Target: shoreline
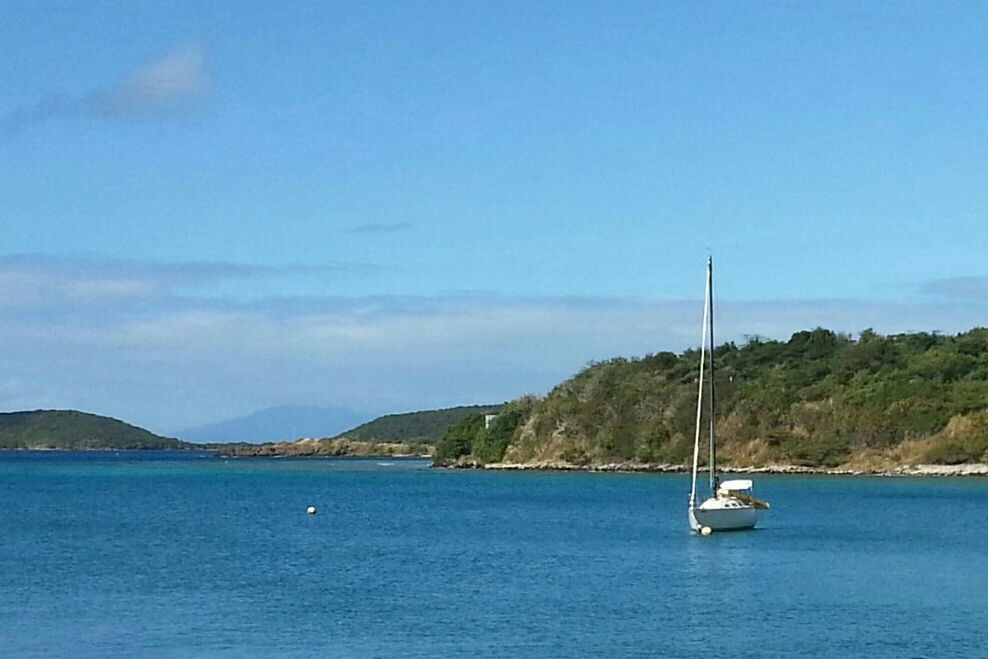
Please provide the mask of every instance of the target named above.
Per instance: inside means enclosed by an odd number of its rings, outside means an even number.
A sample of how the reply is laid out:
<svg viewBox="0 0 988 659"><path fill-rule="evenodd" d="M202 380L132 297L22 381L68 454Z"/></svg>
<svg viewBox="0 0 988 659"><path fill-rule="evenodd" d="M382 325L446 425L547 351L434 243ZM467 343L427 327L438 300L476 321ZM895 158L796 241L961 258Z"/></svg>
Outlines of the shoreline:
<svg viewBox="0 0 988 659"><path fill-rule="evenodd" d="M988 477L988 463L964 463L955 465L923 464L877 467L821 467L786 464L776 464L760 466L732 466L721 468L721 474L742 474L906 477ZM219 458L229 459L274 458L353 458L376 459L430 459L431 455L415 453L345 451L331 452L279 450L279 445L236 445L237 450L226 452L232 446L210 447L137 449L91 448L70 449L66 448L0 448L0 452L90 452L121 453L153 452L180 453L193 452L210 453ZM466 460L441 466L434 464L430 468L459 470L619 473L689 473L690 467L684 464L621 462L597 464L579 464L555 460L550 460L525 463L482 463ZM378 444L374 447L406 448L402 445ZM370 448L358 445L359 449ZM314 440L301 440L306 443Z"/></svg>
<svg viewBox="0 0 988 659"><path fill-rule="evenodd" d="M920 464L883 468L821 467L781 464L752 467L727 467L722 470L722 474L822 475L841 476L871 476L894 477L900 476L971 477L988 477L988 463L967 463L954 465ZM560 461L543 461L530 463L497 463L483 464L466 462L438 467L448 469L472 469L498 471L541 471L609 473L687 473L691 470L687 465L632 463L609 463L593 465L581 465Z"/></svg>

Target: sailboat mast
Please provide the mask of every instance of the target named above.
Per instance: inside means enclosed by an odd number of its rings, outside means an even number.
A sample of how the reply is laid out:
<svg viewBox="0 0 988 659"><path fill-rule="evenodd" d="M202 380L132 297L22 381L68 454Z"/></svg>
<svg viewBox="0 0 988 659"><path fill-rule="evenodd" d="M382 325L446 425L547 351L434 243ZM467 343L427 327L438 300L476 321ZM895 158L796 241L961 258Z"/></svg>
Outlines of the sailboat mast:
<svg viewBox="0 0 988 659"><path fill-rule="evenodd" d="M710 453L709 465L710 475L710 486L712 492L715 496L718 488L718 480L716 470L715 413L714 415L715 405L714 340L713 279L712 257L708 257L708 271L707 275L710 307L708 318L709 324L709 364L710 380L709 385L710 389L709 406L709 431Z"/></svg>
<svg viewBox="0 0 988 659"><path fill-rule="evenodd" d="M694 444L692 466L692 477L689 504L692 509L696 504L696 490L698 471L699 450L701 429L706 347L707 341L708 312L711 303L710 294L710 280L708 275L705 289L703 315L701 327L700 358L696 415Z"/></svg>

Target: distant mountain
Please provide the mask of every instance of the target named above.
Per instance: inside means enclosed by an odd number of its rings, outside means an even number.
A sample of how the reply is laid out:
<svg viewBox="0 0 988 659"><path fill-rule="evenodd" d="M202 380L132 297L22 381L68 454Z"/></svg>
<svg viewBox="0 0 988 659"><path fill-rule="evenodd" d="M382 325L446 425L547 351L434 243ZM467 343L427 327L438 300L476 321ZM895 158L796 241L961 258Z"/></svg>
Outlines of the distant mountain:
<svg viewBox="0 0 988 659"><path fill-rule="evenodd" d="M96 449L187 449L192 447L178 440L159 436L143 429L112 418L71 410L39 410L5 413L0 413L0 449L66 449L73 450Z"/></svg>
<svg viewBox="0 0 988 659"><path fill-rule="evenodd" d="M297 439L303 437L323 438L333 436L345 429L366 420L370 415L339 407L295 406L279 406L260 410L243 417L235 418L187 429L174 433L185 441L206 443L246 442L255 443Z"/></svg>
<svg viewBox="0 0 988 659"><path fill-rule="evenodd" d="M337 437L360 441L401 443L414 442L434 443L439 441L446 429L471 414L495 413L504 408L503 404L464 406L443 409L385 415L339 434Z"/></svg>

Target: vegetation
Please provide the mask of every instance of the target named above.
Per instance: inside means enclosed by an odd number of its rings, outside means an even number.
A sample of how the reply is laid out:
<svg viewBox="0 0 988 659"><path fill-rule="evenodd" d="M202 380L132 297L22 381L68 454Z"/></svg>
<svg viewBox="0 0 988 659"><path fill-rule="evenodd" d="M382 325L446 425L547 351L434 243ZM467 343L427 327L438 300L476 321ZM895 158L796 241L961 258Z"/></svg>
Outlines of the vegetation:
<svg viewBox="0 0 988 659"><path fill-rule="evenodd" d="M453 464L466 458L474 462L489 463L501 461L516 434L521 423L531 411L535 399L530 396L508 404L487 423L488 413L476 413L470 414L448 428L440 441L436 446L433 457L435 463L445 465Z"/></svg>
<svg viewBox="0 0 988 659"><path fill-rule="evenodd" d="M727 464L758 466L781 463L821 466L934 462L945 464L988 461L988 329L979 328L953 337L929 332L883 336L866 329L857 339L821 328L796 333L786 342L751 337L741 346L730 343L716 347L716 410L719 456ZM530 397L509 403L490 428L483 428L481 415L468 416L448 429L436 449L435 462L565 462L573 464L601 464L619 462L683 464L690 460L695 420L698 350L676 354L665 352L638 359L618 358L589 366L539 400Z"/></svg>
<svg viewBox="0 0 988 659"><path fill-rule="evenodd" d="M401 443L412 442L434 444L439 441L446 429L469 415L482 415L486 413L494 413L501 409L504 405L490 405L486 406L464 406L383 416L341 434L337 437L366 442L378 442Z"/></svg>
<svg viewBox="0 0 988 659"><path fill-rule="evenodd" d="M186 449L195 447L178 440L162 437L145 430L111 418L71 410L40 410L22 412L0 413L0 449L66 449L73 450L108 449Z"/></svg>

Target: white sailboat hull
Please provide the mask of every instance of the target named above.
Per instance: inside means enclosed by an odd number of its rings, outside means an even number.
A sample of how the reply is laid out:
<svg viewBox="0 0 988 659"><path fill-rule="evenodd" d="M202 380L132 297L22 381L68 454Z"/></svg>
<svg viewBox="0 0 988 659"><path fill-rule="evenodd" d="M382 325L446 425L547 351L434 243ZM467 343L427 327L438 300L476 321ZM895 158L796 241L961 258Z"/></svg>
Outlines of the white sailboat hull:
<svg viewBox="0 0 988 659"><path fill-rule="evenodd" d="M689 521L691 529L698 532L704 527L708 527L713 531L740 530L754 528L757 522L757 511L753 506L733 505L726 507L721 505L723 500L717 499L711 499L698 506L690 506L689 511Z"/></svg>

